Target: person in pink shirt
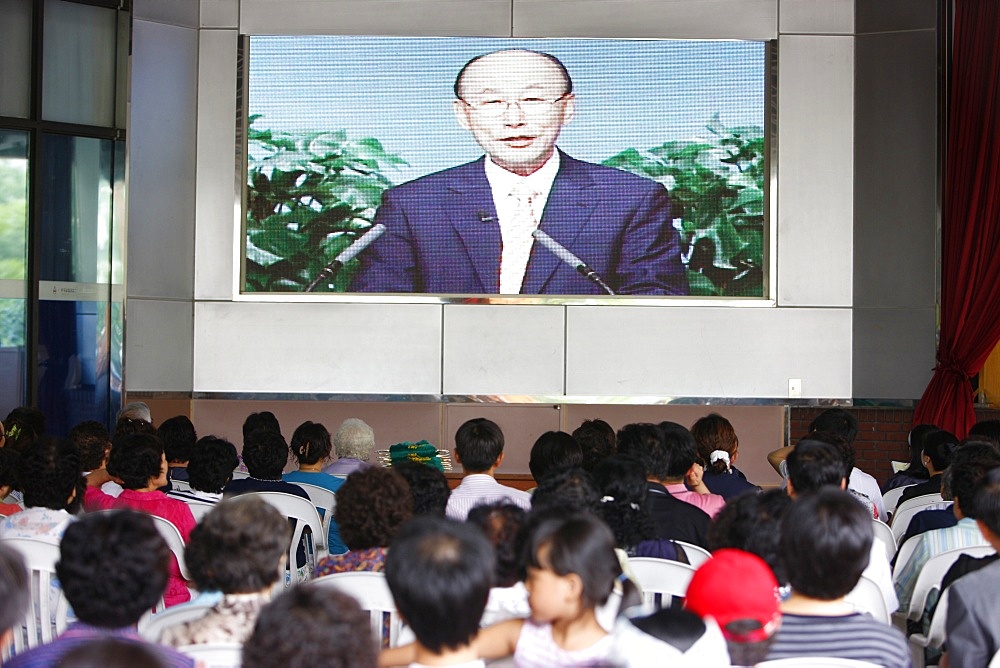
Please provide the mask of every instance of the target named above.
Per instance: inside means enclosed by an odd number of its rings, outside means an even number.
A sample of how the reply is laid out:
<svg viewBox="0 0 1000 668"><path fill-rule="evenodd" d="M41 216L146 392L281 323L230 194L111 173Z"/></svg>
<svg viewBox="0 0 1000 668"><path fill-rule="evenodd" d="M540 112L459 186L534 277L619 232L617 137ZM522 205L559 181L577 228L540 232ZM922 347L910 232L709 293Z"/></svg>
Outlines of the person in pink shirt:
<svg viewBox="0 0 1000 668"><path fill-rule="evenodd" d="M98 488L106 480L106 476L94 475L88 477L88 486L84 500L84 508L89 511L113 508L131 508L164 518L177 527L185 543L196 522L187 504L179 500L171 498L158 489L167 485L168 466L160 439L153 434L137 433L119 438L114 442L108 460L107 473L120 479L124 490L117 498L107 495ZM190 595L176 559L171 555L170 575L164 595L164 604L168 607L190 600Z"/></svg>
<svg viewBox="0 0 1000 668"><path fill-rule="evenodd" d="M702 479L704 468L698 461L697 443L690 431L681 425L671 422L661 422L659 426L665 443L670 453L670 461L664 486L668 492L676 498L699 508L714 518L725 505L725 499L720 495L712 494Z"/></svg>

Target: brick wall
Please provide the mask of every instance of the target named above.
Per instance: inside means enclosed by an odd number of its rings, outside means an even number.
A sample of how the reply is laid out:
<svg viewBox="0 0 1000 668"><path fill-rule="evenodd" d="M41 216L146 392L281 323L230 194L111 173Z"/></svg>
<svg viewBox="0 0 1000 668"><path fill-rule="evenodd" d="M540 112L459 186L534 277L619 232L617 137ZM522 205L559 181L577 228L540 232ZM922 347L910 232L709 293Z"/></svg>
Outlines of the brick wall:
<svg viewBox="0 0 1000 668"><path fill-rule="evenodd" d="M914 408L846 408L858 419L859 431L855 443L856 466L875 477L881 485L891 474L891 461L909 461L909 454L907 441L908 431L912 428ZM790 436L793 443L805 435L811 421L825 409L817 407L792 407L790 411ZM977 419L1000 419L1000 409L976 410Z"/></svg>

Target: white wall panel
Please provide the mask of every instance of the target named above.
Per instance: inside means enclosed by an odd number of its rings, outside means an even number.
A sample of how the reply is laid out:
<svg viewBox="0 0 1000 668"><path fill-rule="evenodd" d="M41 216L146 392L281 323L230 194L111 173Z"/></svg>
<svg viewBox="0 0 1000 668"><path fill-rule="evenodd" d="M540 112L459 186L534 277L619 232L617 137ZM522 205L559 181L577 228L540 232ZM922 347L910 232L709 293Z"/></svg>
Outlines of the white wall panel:
<svg viewBox="0 0 1000 668"><path fill-rule="evenodd" d="M195 305L195 354L194 391L199 392L261 392L438 394L441 387L441 305L397 305L217 302L200 302Z"/></svg>
<svg viewBox="0 0 1000 668"><path fill-rule="evenodd" d="M778 119L778 238L778 306L850 306L852 302L854 165L853 127L854 123L854 38L834 36L783 36L779 38Z"/></svg>
<svg viewBox="0 0 1000 668"><path fill-rule="evenodd" d="M125 383L129 392L144 391L187 392L192 391L192 303L188 301L166 301L139 299L128 299L126 305L125 366Z"/></svg>
<svg viewBox="0 0 1000 668"><path fill-rule="evenodd" d="M788 378L801 378L803 398L846 398L851 396L851 311L847 309L818 309L609 307L605 308L567 307L567 395L630 396L725 397L763 398L788 397Z"/></svg>
<svg viewBox="0 0 1000 668"><path fill-rule="evenodd" d="M241 34L341 34L455 36L510 36L510 0L295 0L241 0L240 29Z"/></svg>
<svg viewBox="0 0 1000 668"><path fill-rule="evenodd" d="M127 278L128 296L192 299L194 274L196 127L198 76L198 30L136 20L133 29L132 79L129 130L129 204Z"/></svg>
<svg viewBox="0 0 1000 668"><path fill-rule="evenodd" d="M237 33L233 30L200 30L200 41L198 104L196 233L195 258L195 297L203 299L231 299L234 291L235 249L238 232L238 201L236 197L236 89Z"/></svg>
<svg viewBox="0 0 1000 668"><path fill-rule="evenodd" d="M143 20L194 28L198 28L199 0L132 0L132 14L135 21Z"/></svg>
<svg viewBox="0 0 1000 668"><path fill-rule="evenodd" d="M488 394L563 395L564 347L564 310L563 306L479 305L446 305L444 309L444 394Z"/></svg>
<svg viewBox="0 0 1000 668"><path fill-rule="evenodd" d="M201 0L200 25L204 28L226 28L237 29L239 25L240 0Z"/></svg>
<svg viewBox="0 0 1000 668"><path fill-rule="evenodd" d="M853 34L855 25L855 0L779 0L779 29L782 34ZM860 4L866 4L866 0L861 0ZM885 0L877 0L880 5Z"/></svg>

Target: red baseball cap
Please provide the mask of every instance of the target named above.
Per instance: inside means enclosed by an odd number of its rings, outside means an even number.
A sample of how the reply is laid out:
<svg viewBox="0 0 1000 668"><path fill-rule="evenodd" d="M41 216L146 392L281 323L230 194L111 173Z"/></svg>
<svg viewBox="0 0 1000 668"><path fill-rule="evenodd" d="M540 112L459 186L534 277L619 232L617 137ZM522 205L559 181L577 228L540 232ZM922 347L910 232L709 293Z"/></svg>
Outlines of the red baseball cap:
<svg viewBox="0 0 1000 668"><path fill-rule="evenodd" d="M772 635L780 623L781 614L779 609L778 584L769 566L756 555L736 549L722 549L715 552L695 573L688 587L684 604L686 608L702 617L711 616L718 624L727 640L746 643L763 641Z"/></svg>

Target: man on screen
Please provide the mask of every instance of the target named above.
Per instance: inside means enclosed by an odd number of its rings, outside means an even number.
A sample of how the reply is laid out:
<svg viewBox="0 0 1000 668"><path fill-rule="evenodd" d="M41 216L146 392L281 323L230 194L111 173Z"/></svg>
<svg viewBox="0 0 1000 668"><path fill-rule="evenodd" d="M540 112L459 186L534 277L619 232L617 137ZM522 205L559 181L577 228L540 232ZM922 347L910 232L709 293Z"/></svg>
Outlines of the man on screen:
<svg viewBox="0 0 1000 668"><path fill-rule="evenodd" d="M686 295L688 287L668 194L661 184L623 171L575 160L555 147L561 129L574 115L575 101L570 78L563 64L551 55L525 50L502 50L474 58L462 68L455 82L454 112L461 126L469 131L487 155L476 161L426 176L386 191L374 222L386 225L386 232L361 255L361 266L352 286L353 291L373 292L495 294L553 294L576 295L607 294L606 290L535 241L533 231L540 229L595 271L616 294Z"/></svg>

